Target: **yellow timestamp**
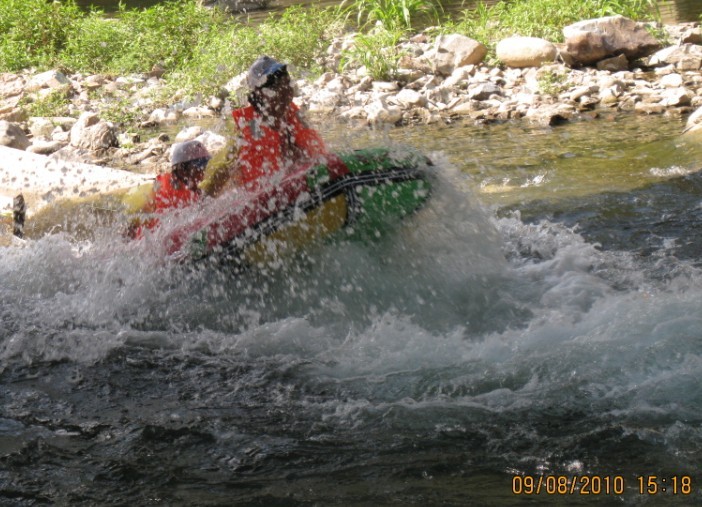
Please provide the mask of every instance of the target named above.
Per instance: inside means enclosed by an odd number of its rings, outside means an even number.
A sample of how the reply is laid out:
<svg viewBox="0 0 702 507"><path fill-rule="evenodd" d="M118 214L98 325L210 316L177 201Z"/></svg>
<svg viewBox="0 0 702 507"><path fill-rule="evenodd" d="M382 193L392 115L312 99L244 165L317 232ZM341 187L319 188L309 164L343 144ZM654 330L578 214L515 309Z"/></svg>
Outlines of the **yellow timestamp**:
<svg viewBox="0 0 702 507"><path fill-rule="evenodd" d="M584 496L591 495L595 496L604 495L624 495L627 490L627 481L623 475L514 475L512 479L512 493L516 495L579 495ZM641 475L636 478L638 494L645 495L670 494L675 495L690 495L693 491L693 481L691 476L684 475L659 476L655 475Z"/></svg>
<svg viewBox="0 0 702 507"><path fill-rule="evenodd" d="M640 494L653 495L669 493L675 495L691 495L693 488L691 476L687 475L658 476L654 475L645 475L637 477L638 485L638 490Z"/></svg>

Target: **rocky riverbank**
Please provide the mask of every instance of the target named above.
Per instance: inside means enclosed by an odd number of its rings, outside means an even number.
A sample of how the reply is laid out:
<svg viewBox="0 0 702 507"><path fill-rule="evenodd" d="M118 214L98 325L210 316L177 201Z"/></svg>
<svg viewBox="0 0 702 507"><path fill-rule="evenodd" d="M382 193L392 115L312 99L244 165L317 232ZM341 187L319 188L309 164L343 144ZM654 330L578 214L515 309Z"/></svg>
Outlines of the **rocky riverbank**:
<svg viewBox="0 0 702 507"><path fill-rule="evenodd" d="M662 47L646 25L617 16L580 22L564 29L565 43L557 45L537 38L515 37L499 42L496 50L499 65L486 62L487 48L478 42L456 33L433 38L421 32L400 45L403 56L394 81L374 81L363 67L345 70L343 74L330 70L314 80L298 79L298 101L314 122L322 116L371 125L470 121L475 122L526 121L545 126L597 116L601 110L631 111L642 114L688 115L702 106L702 30L697 23L664 27L672 44ZM149 74L125 76L67 75L59 70L0 75L0 144L61 160L127 168L140 173L155 173L168 168L168 148L173 142L198 137L214 152L224 144L225 137L196 125L203 118L226 117L229 103L238 104L237 97L245 97L244 75L233 76L218 96L187 103L174 96L165 107L157 107L165 87L164 70L156 66ZM58 95L65 100L66 114L62 116L29 116L30 106ZM355 33L334 41L327 51L326 69L338 69L343 49L354 43ZM114 111L117 104L123 117L133 120L129 125L106 121L104 111ZM184 126L177 136L162 134L169 124ZM690 116L690 130L695 130L699 112Z"/></svg>

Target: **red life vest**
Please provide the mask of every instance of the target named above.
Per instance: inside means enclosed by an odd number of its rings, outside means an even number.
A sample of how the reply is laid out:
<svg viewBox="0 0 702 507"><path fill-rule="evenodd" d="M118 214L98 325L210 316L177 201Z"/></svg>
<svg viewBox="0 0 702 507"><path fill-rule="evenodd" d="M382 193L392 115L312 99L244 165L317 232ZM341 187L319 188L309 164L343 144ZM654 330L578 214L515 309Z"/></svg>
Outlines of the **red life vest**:
<svg viewBox="0 0 702 507"><path fill-rule="evenodd" d="M199 198L200 193L192 190L182 185L174 186L172 182L173 177L171 173L157 175L154 187L154 194L152 200L152 211L159 213L175 208L182 208L194 203Z"/></svg>
<svg viewBox="0 0 702 507"><path fill-rule="evenodd" d="M157 175L153 187L152 196L148 203L142 211L148 213L163 213L176 208L183 208L192 204L198 200L200 193L192 190L182 185L174 186L172 182L173 177L171 173ZM159 224L159 220L154 217L143 219L136 219L130 225L127 232L128 237L135 239L142 237L145 228L152 230Z"/></svg>
<svg viewBox="0 0 702 507"><path fill-rule="evenodd" d="M316 131L308 127L300 117L298 107L292 103L288 107L280 131L265 124L252 105L238 109L232 113L241 135L238 157L238 168L240 172L240 184L250 190L256 189L273 175L297 162L326 154L324 142Z"/></svg>

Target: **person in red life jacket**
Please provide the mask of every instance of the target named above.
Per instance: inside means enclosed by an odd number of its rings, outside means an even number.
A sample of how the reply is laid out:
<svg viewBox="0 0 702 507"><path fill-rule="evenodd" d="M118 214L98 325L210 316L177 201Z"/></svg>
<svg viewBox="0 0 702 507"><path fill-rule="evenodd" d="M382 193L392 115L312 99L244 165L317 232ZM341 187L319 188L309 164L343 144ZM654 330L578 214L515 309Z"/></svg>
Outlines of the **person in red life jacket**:
<svg viewBox="0 0 702 507"><path fill-rule="evenodd" d="M257 59L248 71L247 83L251 91L248 96L249 105L232 111L238 133L235 164L225 168L212 166L212 173L208 174L203 188L207 194L216 194L230 181L248 190L256 190L267 184L274 184L276 176L283 176L289 168L299 163L311 162L324 156L327 152L321 136L306 124L297 106L292 102L294 91L286 65L266 56Z"/></svg>
<svg viewBox="0 0 702 507"><path fill-rule="evenodd" d="M202 192L198 186L204 177L206 167L211 157L208 151L202 143L195 140L185 142L173 145L171 153L171 171L157 176L155 181L150 188L138 189L132 194L125 197L125 203L131 212L154 214L163 213L170 210L187 207L200 199ZM152 229L159 223L157 218L152 217L145 220L138 218L134 219L130 224L127 235L132 238L142 237L145 228Z"/></svg>

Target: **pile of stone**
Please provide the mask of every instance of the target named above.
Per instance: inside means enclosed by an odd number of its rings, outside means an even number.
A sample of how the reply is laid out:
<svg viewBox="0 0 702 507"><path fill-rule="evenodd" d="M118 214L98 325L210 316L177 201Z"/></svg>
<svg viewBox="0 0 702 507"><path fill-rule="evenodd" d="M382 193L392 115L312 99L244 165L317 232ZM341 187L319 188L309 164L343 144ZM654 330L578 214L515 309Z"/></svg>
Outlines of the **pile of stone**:
<svg viewBox="0 0 702 507"><path fill-rule="evenodd" d="M483 44L459 34L443 35L433 40L421 33L400 45L403 56L394 81L374 81L364 67L346 68L342 74L331 70L314 81L298 80L299 95L296 101L314 115L332 114L337 118L374 124L394 124L448 122L463 118L483 122L524 119L544 126L579 118L596 116L601 108L646 114L689 114L702 105L702 31L696 23L667 27L672 45L662 48L648 26L617 15L573 24L564 29L565 43L557 44L531 37L513 37L500 41L495 51L502 65L488 65L485 61L488 51ZM164 86L160 67L145 75L110 78L103 76L67 76L56 70L35 74L0 74L0 123L0 144L69 160L141 168L142 173L166 168L169 143L198 137L214 152L225 143L222 137L192 125L195 119L221 117L226 96L240 96L245 82L242 75L233 78L222 95L197 103L175 102L166 108L155 107L154 95ZM141 118L141 126L162 129L169 123L187 125L174 139L162 133L145 142L100 117L99 112L116 104L131 110L131 114ZM58 92L70 98L69 117L28 118L22 104ZM328 69L338 69L342 50L355 42L353 33L332 43L328 51ZM702 112L689 118L701 118Z"/></svg>

